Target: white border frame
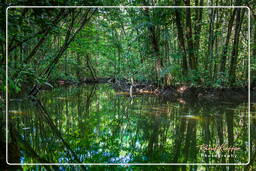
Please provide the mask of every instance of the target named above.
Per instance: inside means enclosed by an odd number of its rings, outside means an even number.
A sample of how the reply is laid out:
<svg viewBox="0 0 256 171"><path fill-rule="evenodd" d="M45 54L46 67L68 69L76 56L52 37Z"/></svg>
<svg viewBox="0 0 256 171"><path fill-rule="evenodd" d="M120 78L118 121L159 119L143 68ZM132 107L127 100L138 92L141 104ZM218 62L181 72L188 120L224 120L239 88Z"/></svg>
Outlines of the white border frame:
<svg viewBox="0 0 256 171"><path fill-rule="evenodd" d="M6 8L6 116L6 163L9 165L43 165L238 165L242 166L247 165L250 163L251 156L250 154L251 150L250 129L250 14L251 16L250 8L246 6L10 6ZM248 162L246 163L9 163L8 160L8 10L12 8L66 8L182 8L180 9L187 8L232 8L244 8L248 9L248 124L249 122L248 129Z"/></svg>

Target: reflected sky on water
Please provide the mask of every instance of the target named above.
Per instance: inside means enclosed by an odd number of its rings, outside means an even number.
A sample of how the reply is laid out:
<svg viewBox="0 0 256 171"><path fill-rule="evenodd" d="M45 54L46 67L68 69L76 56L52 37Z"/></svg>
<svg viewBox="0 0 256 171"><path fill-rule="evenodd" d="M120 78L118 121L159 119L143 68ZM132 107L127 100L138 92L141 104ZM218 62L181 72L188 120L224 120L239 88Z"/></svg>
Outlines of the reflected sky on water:
<svg viewBox="0 0 256 171"><path fill-rule="evenodd" d="M20 151L18 155L21 163L39 163L43 162L64 163L68 162L73 163L239 163L237 162L246 163L248 158L248 114L247 103L217 102L201 102L193 100L188 102L182 99L172 102L156 96L144 95L138 95L132 98L124 93L119 93L114 90L108 85L101 84L96 86L65 87L52 90L45 90L39 93L38 100L32 100L16 101L10 102L9 112L10 122L10 140L17 142ZM238 148L238 150L230 150L230 147ZM211 151L210 148L216 148Z"/></svg>

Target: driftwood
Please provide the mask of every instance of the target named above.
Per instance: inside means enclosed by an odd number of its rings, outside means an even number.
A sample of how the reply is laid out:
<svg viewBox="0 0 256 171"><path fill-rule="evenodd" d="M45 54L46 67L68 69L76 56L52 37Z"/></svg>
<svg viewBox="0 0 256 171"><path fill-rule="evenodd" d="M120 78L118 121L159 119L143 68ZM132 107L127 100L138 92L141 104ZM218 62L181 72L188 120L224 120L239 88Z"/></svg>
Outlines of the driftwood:
<svg viewBox="0 0 256 171"><path fill-rule="evenodd" d="M144 84L134 83L132 86L132 84L125 80L112 80L111 84L112 84L113 88L117 91L116 95L126 95L131 97L135 95L139 95L148 94L160 96L166 99L173 100L177 100L181 98L188 99L204 100L211 101L219 100L224 101L242 101L247 102L248 100L248 88L246 87L228 88L218 88L200 87L196 87L183 85L179 86L172 86L161 88L160 88L153 84L148 84L150 85ZM250 93L251 101L256 101L256 93L255 89L251 89Z"/></svg>

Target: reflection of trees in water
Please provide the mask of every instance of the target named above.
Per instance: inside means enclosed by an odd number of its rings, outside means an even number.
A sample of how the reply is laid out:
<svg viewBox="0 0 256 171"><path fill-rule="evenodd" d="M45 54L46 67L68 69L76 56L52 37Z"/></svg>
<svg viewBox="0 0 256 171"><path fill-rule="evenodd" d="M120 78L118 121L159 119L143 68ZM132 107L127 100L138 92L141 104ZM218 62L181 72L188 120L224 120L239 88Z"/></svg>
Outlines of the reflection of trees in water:
<svg viewBox="0 0 256 171"><path fill-rule="evenodd" d="M228 110L228 114L226 114L226 120L228 135L228 146L230 147L234 147L234 124L233 126L234 122L233 124L234 120L234 114L233 110ZM232 157L230 157L228 161L230 163L234 163L234 158ZM230 169L232 171L234 170L234 167L231 166ZM231 151L230 150L229 155L231 155L234 153Z"/></svg>
<svg viewBox="0 0 256 171"><path fill-rule="evenodd" d="M56 115L54 115L54 112L62 111L66 110L67 111L62 113L70 118L70 114L68 110L69 106L68 102L58 104L52 108L53 113L48 113L48 112L39 99L32 99L33 102L37 108L38 114L32 118L29 116L21 119L29 124L33 129L32 134L25 131L21 131L23 135L18 134L15 128L10 129L10 133L11 137L14 137L19 140L18 146L24 151L26 155L33 159L33 163L37 162L42 163L59 162L56 161L54 156L55 152L54 151L56 146L56 142L60 142L63 144L58 147L64 149L69 156L69 161L79 163L83 162L79 158L70 146L68 142L63 138L62 125L57 121L61 118L56 118ZM45 151L38 151L38 147L43 145L44 149L40 149L42 150L48 149L50 147L54 147L50 153L45 153ZM94 93L94 86L92 91L90 91L90 94L86 100L86 103L90 103ZM20 130L24 129L20 123L21 122L16 122L16 127ZM71 124L67 124L67 129L71 128ZM88 105L83 105L86 107L90 106L90 104L86 104ZM34 145L37 149L37 150L34 150ZM10 121L10 124L15 121ZM15 132L15 136L11 136L14 134ZM79 93L76 95L80 95ZM10 154L11 156L14 154ZM31 114L30 112L27 113ZM12 126L12 124L9 125ZM43 144L46 143L46 145ZM28 129L30 128L25 128Z"/></svg>
<svg viewBox="0 0 256 171"><path fill-rule="evenodd" d="M202 157L197 146L201 144L218 145L224 144L227 139L229 146L237 145L234 130L246 131L246 122L238 129L239 121L235 117L240 110L234 110L234 105L229 111L227 106L210 106L194 104L182 104L172 103L153 97L140 97L130 98L123 96L115 96L113 93L99 90L95 91L97 87L91 87L85 91L82 89L68 92L56 101L56 94L38 101L37 107L31 108L26 108L27 115L13 119L18 131L18 132L27 143L20 142L19 146L26 144L31 147L24 148L26 161L32 160L39 162L44 161L59 162L60 157L63 157L61 162L65 162L65 159L71 162L111 162L115 158L115 162L123 162L125 157L131 155L126 161L133 162L163 162L167 163L184 162L222 162L232 162L223 157L219 160L206 157ZM195 115L195 118L182 118L181 115ZM31 129L23 131L23 127L29 125ZM237 136L245 142L246 138ZM36 155L32 155L35 151Z"/></svg>
<svg viewBox="0 0 256 171"><path fill-rule="evenodd" d="M196 162L197 149L196 144L196 126L197 122L194 120L188 120L187 124L187 128L185 142L184 150L185 158L183 162L185 163L189 161L187 160L190 159L189 162L193 163ZM196 111L192 111L196 113L198 112Z"/></svg>
<svg viewBox="0 0 256 171"><path fill-rule="evenodd" d="M205 144L212 147L224 144L223 138L226 138L228 141L227 145L230 147L234 147L234 122L234 109L230 110L226 110L225 108L218 106L215 108L219 110L212 110L216 113L222 114L216 117L208 114L210 112L209 108L198 108L194 106L194 108L189 108L185 106L178 111L183 113L196 114L203 117L203 121L198 120L188 119L170 120L169 125L175 125L176 127L174 130L170 129L166 131L174 134L173 139L174 143L172 147L170 146L173 149L169 156L172 156L172 160L166 160L172 162L210 162L220 162L219 160L211 157L205 157L204 161L200 160L200 158L196 157L198 152L197 146L201 144ZM158 159L163 155L165 151L161 151L162 153L158 156L156 156L157 150L154 145L159 143L157 137L161 137L160 128L164 128L163 123L154 117L150 117L152 121L150 129L148 129L149 124L145 128L145 132L150 132L151 129L151 135L147 140L149 145L148 146L149 154L154 154L153 156ZM221 162L226 163L224 162L235 162L233 157L226 161L222 154ZM224 131L223 127L223 122L227 123ZM237 143L238 147L245 144ZM240 126L238 122L236 122L236 127ZM246 132L248 130L246 129L240 131ZM246 138L243 138L243 142L247 140ZM224 121L224 116L228 118ZM197 131L202 130L202 134ZM157 122L158 126L153 125ZM174 114L175 110L170 113ZM244 129L247 126L243 125ZM168 120L166 117L164 120ZM207 151L206 154L210 154ZM246 150L246 148L243 149Z"/></svg>

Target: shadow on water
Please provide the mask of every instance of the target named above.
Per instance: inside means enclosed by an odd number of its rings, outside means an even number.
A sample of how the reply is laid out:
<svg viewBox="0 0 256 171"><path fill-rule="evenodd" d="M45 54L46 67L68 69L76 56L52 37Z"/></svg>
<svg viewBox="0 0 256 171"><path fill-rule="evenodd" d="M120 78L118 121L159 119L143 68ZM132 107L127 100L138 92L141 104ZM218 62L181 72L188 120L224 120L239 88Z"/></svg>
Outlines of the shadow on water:
<svg viewBox="0 0 256 171"><path fill-rule="evenodd" d="M25 100L21 102L11 102L9 109L10 143L16 142L16 148L19 149L19 163L26 163L142 163L246 163L248 155L248 130L247 103L205 103L193 101L188 103L184 101L176 102L171 102L156 96L144 95L136 96L132 98L127 96L118 94L107 85L99 84L101 85L60 88L53 90L42 91L36 99ZM231 148L239 148L236 150L231 150Z"/></svg>

